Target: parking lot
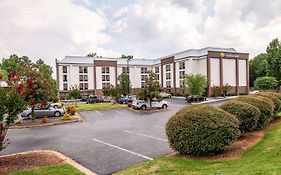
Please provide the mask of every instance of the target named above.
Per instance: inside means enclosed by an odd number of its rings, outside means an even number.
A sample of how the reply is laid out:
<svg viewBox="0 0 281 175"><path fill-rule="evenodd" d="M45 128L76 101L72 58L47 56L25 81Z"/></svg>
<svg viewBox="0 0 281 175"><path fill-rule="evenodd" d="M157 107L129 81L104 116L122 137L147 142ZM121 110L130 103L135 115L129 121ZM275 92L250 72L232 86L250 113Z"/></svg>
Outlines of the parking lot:
<svg viewBox="0 0 281 175"><path fill-rule="evenodd" d="M165 131L165 124L169 118L181 108L186 105L185 101L181 99L169 99L169 106L168 110L154 113L137 113L127 109L117 110L83 111L79 114L85 119L85 123L77 123L39 128L19 129L9 130L8 135L12 143L0 154L14 153L31 150L42 149L56 150L70 157L89 169L98 174L109 174L121 170L134 164L150 160L160 156L168 154L173 151L169 147Z"/></svg>

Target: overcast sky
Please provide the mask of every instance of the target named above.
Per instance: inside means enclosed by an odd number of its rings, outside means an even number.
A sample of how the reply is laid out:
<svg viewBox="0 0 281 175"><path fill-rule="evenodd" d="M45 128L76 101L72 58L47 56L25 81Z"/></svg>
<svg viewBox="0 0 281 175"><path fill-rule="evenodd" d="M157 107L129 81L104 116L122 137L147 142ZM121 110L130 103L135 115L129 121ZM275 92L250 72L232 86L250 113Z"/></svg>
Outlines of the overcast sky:
<svg viewBox="0 0 281 175"><path fill-rule="evenodd" d="M216 47L231 47L242 52L249 52L251 58L264 51L269 41L277 37L281 40L281 0L246 0L242 1L232 0L0 0L0 58L7 57L11 54L25 55L34 60L41 58L54 67L54 58L62 59L66 55L85 55L90 52L97 52L98 55L119 57L123 54L131 54L138 58L155 58L169 54L193 48L200 48L209 46Z"/></svg>

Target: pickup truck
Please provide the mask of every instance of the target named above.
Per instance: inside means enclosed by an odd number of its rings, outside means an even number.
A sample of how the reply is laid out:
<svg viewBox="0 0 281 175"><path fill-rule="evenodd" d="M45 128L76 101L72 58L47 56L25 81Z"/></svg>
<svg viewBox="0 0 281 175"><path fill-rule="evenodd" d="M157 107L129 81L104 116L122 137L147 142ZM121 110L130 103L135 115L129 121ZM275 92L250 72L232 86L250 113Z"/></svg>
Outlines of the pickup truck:
<svg viewBox="0 0 281 175"><path fill-rule="evenodd" d="M134 100L132 105L133 109L138 109L147 110L145 109L150 108L150 102L148 101L138 100ZM163 101L158 102L160 101L152 101L152 108L158 108L167 109L168 105L168 102L166 101L161 100Z"/></svg>

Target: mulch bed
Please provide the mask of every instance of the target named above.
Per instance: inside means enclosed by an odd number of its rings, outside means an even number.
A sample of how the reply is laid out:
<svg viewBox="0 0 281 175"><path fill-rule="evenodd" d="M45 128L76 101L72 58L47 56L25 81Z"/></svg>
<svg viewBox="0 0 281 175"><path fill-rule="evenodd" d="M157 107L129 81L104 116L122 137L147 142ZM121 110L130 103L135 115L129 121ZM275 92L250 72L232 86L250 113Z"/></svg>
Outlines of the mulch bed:
<svg viewBox="0 0 281 175"><path fill-rule="evenodd" d="M13 172L20 171L26 169L34 168L49 165L53 165L58 164L63 162L63 160L54 154L53 153L45 152L30 152L28 153L11 155L5 156L1 156L0 159L0 174L5 174Z"/></svg>
<svg viewBox="0 0 281 175"><path fill-rule="evenodd" d="M48 123L43 123L42 120L44 118L39 118L34 121L30 120L22 120L22 122L20 123L16 123L11 125L10 127L11 129L15 128L24 127L41 126L56 124L60 124L72 122L79 121L79 118L75 117L71 118L73 119L67 120L62 120L60 116L59 118L53 117L49 117L48 119Z"/></svg>
<svg viewBox="0 0 281 175"><path fill-rule="evenodd" d="M198 157L192 156L186 156L189 158L200 160L230 160L242 157L245 150L253 146L259 142L264 138L265 134L268 130L281 123L281 116L273 121L266 127L262 130L261 131L257 131L249 132L241 136L233 143L220 153L214 156L202 156ZM172 153L167 156L182 156L175 152Z"/></svg>

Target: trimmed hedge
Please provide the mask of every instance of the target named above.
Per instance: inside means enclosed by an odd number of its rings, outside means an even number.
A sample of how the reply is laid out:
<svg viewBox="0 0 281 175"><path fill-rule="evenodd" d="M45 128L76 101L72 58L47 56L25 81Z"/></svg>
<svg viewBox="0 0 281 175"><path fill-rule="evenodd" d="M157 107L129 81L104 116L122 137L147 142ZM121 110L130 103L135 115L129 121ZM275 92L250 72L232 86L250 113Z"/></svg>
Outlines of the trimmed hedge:
<svg viewBox="0 0 281 175"><path fill-rule="evenodd" d="M280 112L281 108L281 100L278 99L274 94L270 93L259 93L255 95L260 96L261 96L269 99L272 100L273 104L274 102L274 114L278 114L276 113Z"/></svg>
<svg viewBox="0 0 281 175"><path fill-rule="evenodd" d="M223 104L218 108L220 108L232 114L237 117L240 122L239 128L242 134L243 133L250 131L254 131L257 127L257 124L261 114L259 109L256 107L250 104L238 101L231 101Z"/></svg>
<svg viewBox="0 0 281 175"><path fill-rule="evenodd" d="M173 116L169 120L166 124L166 132L171 148L177 151L182 154L190 154L195 156L206 155L213 155L231 143L239 136L240 136L239 123L238 119L233 115L213 106L201 105L196 106L189 106L182 109Z"/></svg>
<svg viewBox="0 0 281 175"><path fill-rule="evenodd" d="M261 114L258 121L257 125L257 129L262 129L273 119L273 115L274 105L272 101L265 98L264 97L254 96L250 95L252 96L243 96L236 98L237 101L241 101L252 105L256 107L260 110Z"/></svg>

